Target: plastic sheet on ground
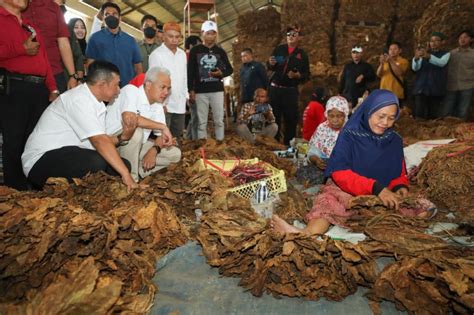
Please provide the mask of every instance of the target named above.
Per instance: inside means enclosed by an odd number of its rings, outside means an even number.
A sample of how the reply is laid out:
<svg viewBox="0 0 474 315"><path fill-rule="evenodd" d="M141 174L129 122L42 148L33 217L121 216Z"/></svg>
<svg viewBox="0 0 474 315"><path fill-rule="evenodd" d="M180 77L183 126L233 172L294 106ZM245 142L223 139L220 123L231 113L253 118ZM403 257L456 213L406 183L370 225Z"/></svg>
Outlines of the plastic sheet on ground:
<svg viewBox="0 0 474 315"><path fill-rule="evenodd" d="M185 245L172 251L158 261L157 272L153 280L159 287L159 291L156 295L151 314L163 314L178 313L182 315L191 314L357 314L370 314L369 301L363 295L368 291L360 286L355 294L347 297L341 302L331 302L324 299L317 301L307 301L303 299L282 297L281 299L277 299L270 295L264 295L259 298L253 296L238 285L239 279L220 276L217 268L210 267L206 262L202 252L202 248L194 242L190 242ZM392 303L382 302L381 308L384 315L395 314L401 314ZM382 261L380 267L379 271L384 263Z"/></svg>
<svg viewBox="0 0 474 315"><path fill-rule="evenodd" d="M420 141L416 143L410 145L404 148L405 161L406 167L409 171L414 167L419 166L423 159L433 148L450 143L457 139L442 139L440 140L432 140Z"/></svg>

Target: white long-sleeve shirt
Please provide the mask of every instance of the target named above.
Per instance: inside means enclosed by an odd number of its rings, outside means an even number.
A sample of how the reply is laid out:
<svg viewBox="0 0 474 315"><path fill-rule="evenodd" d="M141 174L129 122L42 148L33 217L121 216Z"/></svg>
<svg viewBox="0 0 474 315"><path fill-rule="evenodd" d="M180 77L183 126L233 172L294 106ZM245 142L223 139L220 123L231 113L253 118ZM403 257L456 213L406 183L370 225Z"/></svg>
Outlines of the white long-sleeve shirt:
<svg viewBox="0 0 474 315"><path fill-rule="evenodd" d="M186 99L188 98L187 77L187 60L185 52L178 47L176 53L174 53L164 44L162 44L152 52L149 58L149 68L155 67L159 66L168 69L171 75L171 92L166 104L168 113L184 114L186 107Z"/></svg>

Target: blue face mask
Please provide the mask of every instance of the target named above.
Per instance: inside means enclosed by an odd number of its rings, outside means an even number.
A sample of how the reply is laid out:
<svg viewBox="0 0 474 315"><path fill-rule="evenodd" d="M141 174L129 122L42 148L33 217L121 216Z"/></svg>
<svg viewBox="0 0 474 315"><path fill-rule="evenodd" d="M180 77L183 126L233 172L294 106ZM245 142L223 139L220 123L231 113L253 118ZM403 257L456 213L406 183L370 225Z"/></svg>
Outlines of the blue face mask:
<svg viewBox="0 0 474 315"><path fill-rule="evenodd" d="M145 37L149 39L151 39L155 37L156 35L156 30L152 27L148 27L144 28L143 32Z"/></svg>

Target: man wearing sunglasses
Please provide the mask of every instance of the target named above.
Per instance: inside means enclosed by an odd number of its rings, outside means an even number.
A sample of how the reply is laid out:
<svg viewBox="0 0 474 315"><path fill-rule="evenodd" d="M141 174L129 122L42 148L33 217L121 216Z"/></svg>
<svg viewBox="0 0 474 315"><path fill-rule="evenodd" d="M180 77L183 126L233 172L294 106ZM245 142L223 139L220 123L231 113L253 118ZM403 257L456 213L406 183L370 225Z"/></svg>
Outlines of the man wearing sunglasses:
<svg viewBox="0 0 474 315"><path fill-rule="evenodd" d="M21 158L26 141L49 102L55 99L59 94L46 52L43 38L37 28L26 18L20 13L28 7L29 0L1 0L0 6L0 121L3 131L3 156L4 184L19 190L27 190L27 181L22 169Z"/></svg>
<svg viewBox="0 0 474 315"><path fill-rule="evenodd" d="M268 61L267 65L268 69L274 72L272 76L269 91L270 102L272 105L276 121L281 131L281 121L283 116L285 122L284 135L284 144L288 145L291 139L295 137L296 133L296 127L299 119L298 100L298 85L308 80L310 76L308 56L298 45L301 35L300 28L296 25L287 28L286 38L287 43L276 47Z"/></svg>

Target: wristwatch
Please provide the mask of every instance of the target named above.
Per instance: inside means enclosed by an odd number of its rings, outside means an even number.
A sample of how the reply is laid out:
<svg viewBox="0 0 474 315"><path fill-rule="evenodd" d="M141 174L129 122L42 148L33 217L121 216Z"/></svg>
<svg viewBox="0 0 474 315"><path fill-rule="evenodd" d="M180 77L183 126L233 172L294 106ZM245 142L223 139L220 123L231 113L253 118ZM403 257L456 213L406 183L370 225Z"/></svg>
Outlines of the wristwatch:
<svg viewBox="0 0 474 315"><path fill-rule="evenodd" d="M158 145L157 145L152 146L156 149L158 155L161 151L161 147Z"/></svg>
<svg viewBox="0 0 474 315"><path fill-rule="evenodd" d="M58 90L54 90L50 92L53 94L60 95L60 91Z"/></svg>
<svg viewBox="0 0 474 315"><path fill-rule="evenodd" d="M128 144L130 142L127 140L122 140L121 138L122 134L119 134L117 137L118 141L117 146L124 146Z"/></svg>
<svg viewBox="0 0 474 315"><path fill-rule="evenodd" d="M80 79L78 75L76 74L78 73L74 73L70 75L69 76L70 79L71 77L75 79L75 80L79 80Z"/></svg>

